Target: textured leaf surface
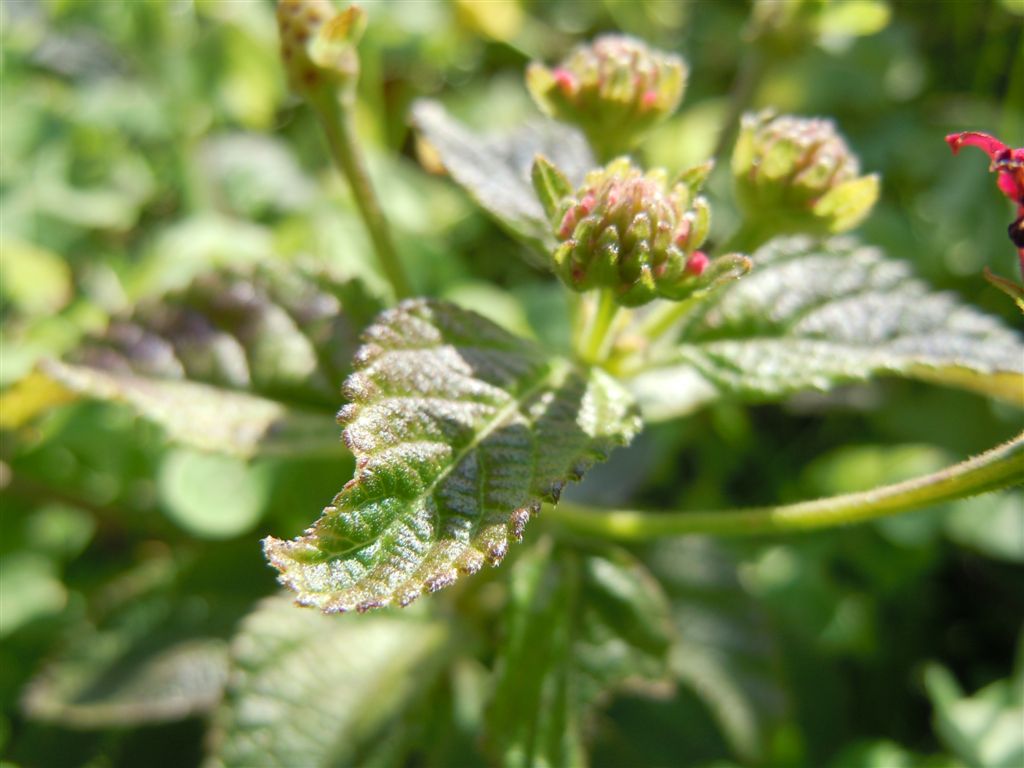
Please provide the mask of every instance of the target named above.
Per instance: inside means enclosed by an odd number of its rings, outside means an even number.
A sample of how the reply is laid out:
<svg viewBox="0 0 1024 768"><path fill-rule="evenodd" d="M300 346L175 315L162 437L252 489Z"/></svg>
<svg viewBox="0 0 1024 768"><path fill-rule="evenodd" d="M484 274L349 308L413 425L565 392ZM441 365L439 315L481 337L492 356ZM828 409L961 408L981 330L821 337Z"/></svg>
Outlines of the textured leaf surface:
<svg viewBox="0 0 1024 768"><path fill-rule="evenodd" d="M114 319L102 335L87 340L68 361L46 361L27 383L4 394L4 406L22 420L73 395L126 403L144 416L162 425L174 440L203 448L247 455L259 452L293 453L337 448L336 431L326 415L334 411L361 323L373 306L355 285L296 270L286 273L265 268L248 273L218 272L201 277L184 290L138 306L129 316ZM40 398L47 382L58 387Z"/></svg>
<svg viewBox="0 0 1024 768"><path fill-rule="evenodd" d="M441 105L435 102L421 101L413 108L413 122L422 135L437 152L445 168L455 181L465 189L477 203L513 233L541 251L530 260L535 266L546 267L548 262L543 256L556 246L550 224L532 186L531 171L536 154L542 154L563 172L574 186L579 186L585 174L597 165L583 135L570 127L550 120L538 119L502 135L478 135L449 116Z"/></svg>
<svg viewBox="0 0 1024 768"><path fill-rule="evenodd" d="M646 417L657 419L681 415L724 395L750 401L768 401L809 389L819 390L880 375L908 376L981 392L1024 405L1024 340L997 320L959 302L952 294L935 292L913 277L905 264L884 258L880 251L845 238L822 243L804 237L773 240L754 255L754 271L716 292L686 318L680 332L682 343L669 354L653 362L631 382Z"/></svg>
<svg viewBox="0 0 1024 768"><path fill-rule="evenodd" d="M671 664L674 675L707 705L732 748L743 760L754 763L768 759L771 736L788 714L786 684L780 672L781 656L765 611L742 587L737 576L739 561L712 539L693 537L657 545L647 560L668 594L678 637L672 651Z"/></svg>
<svg viewBox="0 0 1024 768"><path fill-rule="evenodd" d="M206 768L275 766L307 768L359 764L358 753L414 697L426 679L436 671L450 641L445 625L401 616L331 617L295 609L288 599L268 598L245 620L232 646L230 677L226 696L214 719L212 746Z"/></svg>
<svg viewBox="0 0 1024 768"><path fill-rule="evenodd" d="M339 415L347 424L343 437L358 461L356 474L304 536L290 542L265 539L266 556L280 572L280 581L297 592L298 602L328 611L364 610L393 603L407 604L425 591L433 591L504 557L510 538L517 538L542 500L556 500L564 484L633 436L640 426L629 395L603 373L580 368L510 334L479 315L444 303L416 300L384 313L368 330L345 389L351 401Z"/></svg>
<svg viewBox="0 0 1024 768"><path fill-rule="evenodd" d="M604 694L631 683L638 687L667 688L669 650L673 639L668 604L657 583L634 557L618 549L599 553L551 547L547 541L525 553L516 563L511 576L510 600L494 695L488 715L488 740L500 764L512 768L585 765L583 746L584 721Z"/></svg>

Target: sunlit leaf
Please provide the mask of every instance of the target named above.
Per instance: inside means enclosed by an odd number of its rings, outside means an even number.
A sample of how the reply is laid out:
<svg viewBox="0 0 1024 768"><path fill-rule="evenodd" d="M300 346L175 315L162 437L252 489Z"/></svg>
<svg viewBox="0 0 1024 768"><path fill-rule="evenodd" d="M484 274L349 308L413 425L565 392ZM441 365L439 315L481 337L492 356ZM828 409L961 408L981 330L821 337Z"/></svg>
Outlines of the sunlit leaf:
<svg viewBox="0 0 1024 768"><path fill-rule="evenodd" d="M631 384L647 417L658 420L684 414L720 397L758 402L774 400L806 389L823 390L876 376L904 376L964 388L1024 406L1024 340L993 318L962 303L950 294L935 292L913 277L904 263L884 258L880 251L844 238L823 243L800 237L775 240L755 253L753 272L713 294L682 321L678 344L671 352L652 359Z"/></svg>
<svg viewBox="0 0 1024 768"><path fill-rule="evenodd" d="M72 288L72 277L70 268L58 255L31 243L5 237L0 243L4 258L0 262L0 297L10 301L23 312L33 314L42 314L59 310L70 300Z"/></svg>
<svg viewBox="0 0 1024 768"><path fill-rule="evenodd" d="M504 557L510 539L518 538L542 500L556 500L566 481L579 478L589 465L604 458L613 447L628 442L640 426L628 394L603 372L581 368L503 330L481 316L445 303L417 300L383 314L367 331L346 389L351 402L340 415L347 424L344 436L357 461L356 476L346 485L312 528L294 542L267 538L264 550L285 584L298 594L298 602L328 611L364 610L394 603L407 604L426 591L433 591Z"/></svg>

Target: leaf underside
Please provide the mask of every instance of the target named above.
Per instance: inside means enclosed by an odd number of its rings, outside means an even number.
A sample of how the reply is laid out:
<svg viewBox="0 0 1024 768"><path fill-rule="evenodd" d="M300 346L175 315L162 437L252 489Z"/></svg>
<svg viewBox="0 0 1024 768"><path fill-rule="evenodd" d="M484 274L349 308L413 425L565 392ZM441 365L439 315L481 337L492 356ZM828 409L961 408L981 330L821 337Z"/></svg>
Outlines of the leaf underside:
<svg viewBox="0 0 1024 768"><path fill-rule="evenodd" d="M603 372L580 368L510 334L479 315L439 302L413 299L383 314L367 331L345 390L350 402L338 416L346 426L343 437L356 458L356 473L306 534L290 542L269 537L263 544L268 559L280 572L279 580L297 593L297 602L329 612L370 609L394 603L405 605L424 592L437 590L504 557L510 538L519 539L528 520L544 501L556 501L565 482L578 479L589 465L605 458L613 447L628 442L640 426L630 396Z"/></svg>
<svg viewBox="0 0 1024 768"><path fill-rule="evenodd" d="M571 127L546 119L531 121L504 135L478 135L452 118L438 102L421 101L414 105L412 113L415 127L438 153L445 168L454 180L467 191L476 202L510 231L537 250L524 253L534 266L547 268L548 260L541 255L550 253L556 245L550 223L532 186L531 171L536 154L542 154L563 172L573 186L579 186L587 172L593 169L597 164L583 135Z"/></svg>
<svg viewBox="0 0 1024 768"><path fill-rule="evenodd" d="M333 412L365 314L374 307L356 285L298 269L286 271L264 267L249 271L220 271L201 276L185 289L138 305L129 315L113 319L104 333L87 340L67 361L44 361L25 383L4 395L4 405L19 409L17 398L24 398L26 417L75 395L124 403L165 428L172 440L202 448L247 456L257 453L293 453L338 449L336 434L325 414ZM364 304L351 318L349 308ZM47 385L59 387L42 397Z"/></svg>
<svg viewBox="0 0 1024 768"><path fill-rule="evenodd" d="M630 383L647 418L655 420L680 416L722 396L757 402L778 399L804 390L820 390L881 375L894 375L933 381L980 392L1024 405L1024 340L995 319L958 301L953 295L933 291L912 275L906 264L885 258L879 250L843 237L824 242L802 237L776 239L755 253L753 272L713 294L686 318L678 336L682 341L667 355L653 362Z"/></svg>

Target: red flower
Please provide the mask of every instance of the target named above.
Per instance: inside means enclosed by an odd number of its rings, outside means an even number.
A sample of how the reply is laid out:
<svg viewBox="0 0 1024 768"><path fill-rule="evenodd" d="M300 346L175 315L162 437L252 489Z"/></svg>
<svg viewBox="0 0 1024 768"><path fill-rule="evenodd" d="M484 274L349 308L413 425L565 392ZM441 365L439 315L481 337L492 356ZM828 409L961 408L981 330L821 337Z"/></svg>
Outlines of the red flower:
<svg viewBox="0 0 1024 768"><path fill-rule="evenodd" d="M963 132L946 136L946 140L955 155L963 145L978 147L990 157L990 170L998 173L997 185L1002 192L1017 205L1017 219L1009 226L1009 235L1012 242L1017 247L1021 265L1022 274L1024 274L1024 148L1013 149L987 134L976 132Z"/></svg>

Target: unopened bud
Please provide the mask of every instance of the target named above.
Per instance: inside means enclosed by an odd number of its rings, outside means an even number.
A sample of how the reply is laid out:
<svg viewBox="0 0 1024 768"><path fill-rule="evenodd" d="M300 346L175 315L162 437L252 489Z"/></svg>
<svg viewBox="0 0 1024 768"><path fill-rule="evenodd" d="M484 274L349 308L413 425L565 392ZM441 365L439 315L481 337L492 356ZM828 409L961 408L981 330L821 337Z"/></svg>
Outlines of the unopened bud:
<svg viewBox="0 0 1024 768"><path fill-rule="evenodd" d="M718 280L738 264L732 256L728 264L712 259L699 250L708 235L711 209L703 197L695 196L709 168L683 175L693 180L693 187L681 180L669 186L665 172L657 170L645 173L623 157L587 175L582 186L574 192L565 177L546 159L538 156L533 169L533 182L559 244L553 255L553 268L565 285L578 292L599 288L611 289L618 303L634 307L660 297L678 300L706 287L710 279Z"/></svg>
<svg viewBox="0 0 1024 768"><path fill-rule="evenodd" d="M732 159L732 166L738 203L746 216L773 233L801 232L823 234L843 232L857 226L870 211L879 195L879 180L876 174L859 176L859 162L830 121L825 119L774 116L770 111L744 117Z"/></svg>
<svg viewBox="0 0 1024 768"><path fill-rule="evenodd" d="M627 36L607 35L574 49L560 65L552 69L535 62L527 68L526 81L532 96L542 110L557 119L576 124L584 131L596 151L604 157L629 150L648 129L675 111L681 101L686 82L687 68L679 56L651 49L641 41Z"/></svg>
<svg viewBox="0 0 1024 768"><path fill-rule="evenodd" d="M308 100L313 101L323 97L335 98L339 88L345 93L352 93L358 77L359 67L357 44L365 28L365 13L358 6L351 6L339 14L328 0L280 0L277 11L282 59L292 87Z"/></svg>

